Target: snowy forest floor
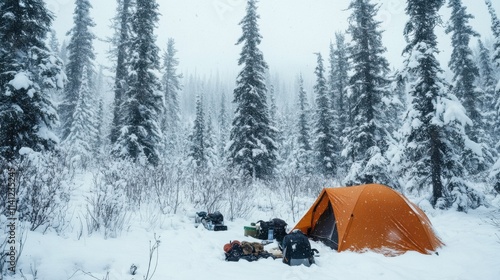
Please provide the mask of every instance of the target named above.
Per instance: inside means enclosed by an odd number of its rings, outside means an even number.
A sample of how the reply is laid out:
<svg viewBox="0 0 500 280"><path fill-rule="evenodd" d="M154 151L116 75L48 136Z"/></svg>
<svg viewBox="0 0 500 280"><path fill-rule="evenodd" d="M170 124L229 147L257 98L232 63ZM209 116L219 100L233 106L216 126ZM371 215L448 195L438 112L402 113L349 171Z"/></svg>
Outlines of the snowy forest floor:
<svg viewBox="0 0 500 280"><path fill-rule="evenodd" d="M288 229L294 227L291 216L284 208L274 208L271 212L256 208L248 218L225 222L229 231L215 232L194 226L194 215L196 210L185 207L176 214L162 215L146 207L128 216L124 230L115 238L104 238L103 233L95 232L90 235L82 231L82 215L71 214L71 224L62 234L48 231L44 234L38 231L26 233L26 242L18 263L18 273L5 279L83 280L88 279L142 279L147 274L150 250L155 241L155 235L160 241L159 249L153 253L151 269L158 260L156 272L151 279L359 279L476 279L489 280L498 279L500 272L498 261L500 254L500 225L496 224L500 219L500 197L493 199L494 206L472 210L467 213L434 210L429 207L423 207L438 235L446 245L438 251L438 255L425 255L415 252L409 252L396 257L389 257L371 252L362 253L346 252L338 253L320 243L312 242L312 246L320 251L320 256L316 258L316 265L309 267L290 267L282 263L280 259L261 259L255 262L241 260L237 263L224 261L223 245L231 240L252 241L251 237L244 237L243 227L251 222L277 217L285 219L289 224ZM78 213L84 210L86 189L90 183L90 177L81 175L76 178L82 181L78 189L74 191L69 213ZM136 276L129 273L132 263L138 267ZM277 247L275 243L266 245L266 249ZM310 197L306 199L311 204L316 197ZM261 197L267 196L262 192Z"/></svg>

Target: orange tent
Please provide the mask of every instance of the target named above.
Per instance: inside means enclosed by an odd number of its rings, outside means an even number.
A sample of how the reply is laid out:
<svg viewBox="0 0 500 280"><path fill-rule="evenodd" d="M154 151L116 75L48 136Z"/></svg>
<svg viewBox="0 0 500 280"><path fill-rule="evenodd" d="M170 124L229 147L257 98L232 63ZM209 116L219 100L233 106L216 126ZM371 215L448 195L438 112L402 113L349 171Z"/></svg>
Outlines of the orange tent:
<svg viewBox="0 0 500 280"><path fill-rule="evenodd" d="M372 250L391 255L403 253L410 250L417 251L424 254L429 254L444 245L435 234L430 221L423 211L400 193L386 186L375 184L337 188L325 188L310 209L294 228L300 230L314 240L320 240L333 249L340 251L350 250L357 251Z"/></svg>

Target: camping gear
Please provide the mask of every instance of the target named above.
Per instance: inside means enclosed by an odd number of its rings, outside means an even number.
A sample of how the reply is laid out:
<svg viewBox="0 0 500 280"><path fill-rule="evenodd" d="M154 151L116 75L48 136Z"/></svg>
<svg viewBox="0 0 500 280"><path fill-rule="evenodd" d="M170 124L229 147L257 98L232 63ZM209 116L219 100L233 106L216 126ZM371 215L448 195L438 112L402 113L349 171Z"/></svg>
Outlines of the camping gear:
<svg viewBox="0 0 500 280"><path fill-rule="evenodd" d="M423 211L400 193L386 186L377 184L368 184L359 186L336 188L325 188L304 216L295 227L311 238L322 241L333 249L340 252L345 250L358 251L371 250L390 255L400 254L410 250L416 251L425 254L429 254L435 251L444 244L435 234L430 221Z"/></svg>
<svg viewBox="0 0 500 280"><path fill-rule="evenodd" d="M258 229L254 222L250 224L252 225L248 226L244 226L244 236L248 236L252 237L257 238L258 234Z"/></svg>
<svg viewBox="0 0 500 280"><path fill-rule="evenodd" d="M223 215L218 211L213 212L215 213L200 212L196 212L197 216L195 218L195 223L197 224L202 223L206 229L216 231L225 231L227 230L227 226L225 226L223 220Z"/></svg>
<svg viewBox="0 0 500 280"><path fill-rule="evenodd" d="M266 221L259 220L257 223L259 224L258 234L257 234L256 238L263 240L271 240L275 239L280 243L282 242L283 238L286 234L286 228L287 224L284 220L277 218L275 218L271 220L266 222Z"/></svg>
<svg viewBox="0 0 500 280"><path fill-rule="evenodd" d="M239 261L240 259L244 259L250 262L255 261L261 258L267 258L271 257L275 259L274 255L269 253L264 250L264 246L260 243L256 242L251 242L234 240L224 245L223 248L226 257L225 260L235 262Z"/></svg>
<svg viewBox="0 0 500 280"><path fill-rule="evenodd" d="M304 265L308 267L314 263L314 255L315 249L311 249L311 246L308 237L299 230L294 230L289 234L284 237L282 244L283 256L283 263L293 266Z"/></svg>

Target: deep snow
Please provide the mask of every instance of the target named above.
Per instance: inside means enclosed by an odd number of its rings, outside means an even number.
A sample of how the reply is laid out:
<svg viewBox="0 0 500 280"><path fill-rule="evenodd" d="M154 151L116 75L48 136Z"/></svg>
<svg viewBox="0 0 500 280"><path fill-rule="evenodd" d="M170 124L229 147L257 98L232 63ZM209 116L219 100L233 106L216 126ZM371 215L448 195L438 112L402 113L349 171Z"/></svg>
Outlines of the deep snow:
<svg viewBox="0 0 500 280"><path fill-rule="evenodd" d="M231 240L252 240L243 235L243 227L253 221L278 217L277 213L266 213L255 210L250 219L240 219L233 222L225 221L229 229L225 232L208 231L202 226L194 228L194 211L173 215L156 216L153 211L143 211L131 215L126 229L116 238L104 239L103 235L95 233L91 236L84 234L79 238L79 215L72 215L72 226L61 237L54 233L28 232L27 242L18 265L27 279L33 279L33 272L37 272L37 279L58 280L70 279L74 280L87 279L143 279L147 269L150 241L154 242L155 233L161 239L157 270L152 279L252 279L382 279L386 280L399 279L452 279L457 280L476 279L489 280L500 279L500 229L491 223L492 216L500 220L499 206L500 198L493 201L496 206L474 210L466 214L453 211L440 211L431 209L422 204L437 233L446 245L438 251L439 255L423 255L413 251L393 258L371 252L362 253L346 252L338 253L319 243L312 242L312 246L320 251L320 256L315 259L317 264L310 267L290 267L282 263L280 259L262 259L256 262L241 260L237 263L224 261L223 245ZM137 275L130 275L129 270L133 263L138 267ZM73 207L82 207L84 200L75 198ZM9 276L5 279L23 279L18 272L15 276ZM274 244L265 245L267 249L278 246ZM283 213L281 218L287 219L290 215ZM81 190L74 195L80 196L85 192ZM294 223L287 220L290 229Z"/></svg>

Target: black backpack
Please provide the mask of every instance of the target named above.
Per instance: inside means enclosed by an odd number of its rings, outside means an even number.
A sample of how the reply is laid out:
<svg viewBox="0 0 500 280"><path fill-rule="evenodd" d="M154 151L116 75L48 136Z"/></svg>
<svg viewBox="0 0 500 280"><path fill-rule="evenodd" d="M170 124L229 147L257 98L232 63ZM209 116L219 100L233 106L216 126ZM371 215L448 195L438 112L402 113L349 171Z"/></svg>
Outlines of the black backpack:
<svg viewBox="0 0 500 280"><path fill-rule="evenodd" d="M300 260L307 259L309 264L308 266L314 263L314 252L318 252L316 249L311 249L311 246L308 237L298 230L297 230L285 236L282 244L283 256L283 263L290 265L290 260L295 259Z"/></svg>
<svg viewBox="0 0 500 280"><path fill-rule="evenodd" d="M269 235L269 229L273 228L273 239L276 239L280 244L286 234L286 228L287 224L284 220L277 218L275 218L271 220L266 222L266 221L259 220L257 223L259 223L260 227L257 237L259 239L263 240L267 240Z"/></svg>

